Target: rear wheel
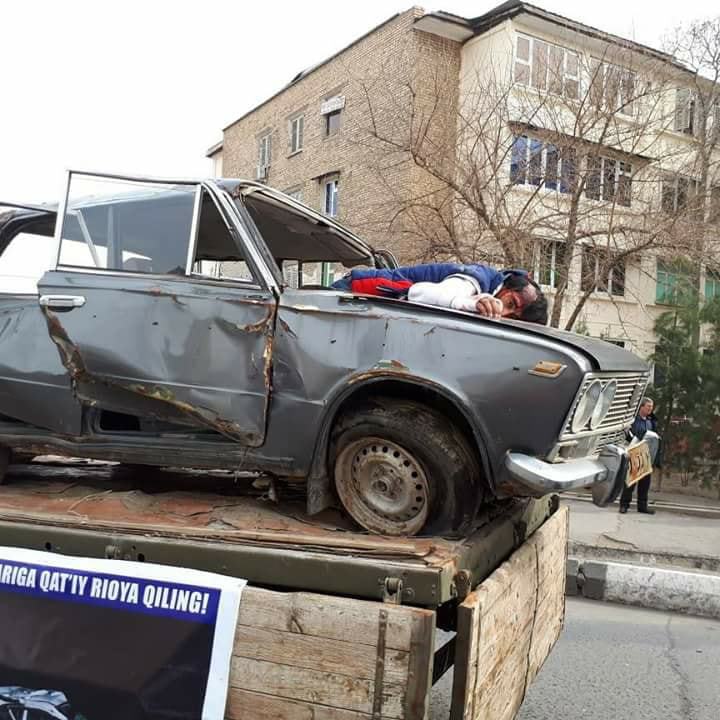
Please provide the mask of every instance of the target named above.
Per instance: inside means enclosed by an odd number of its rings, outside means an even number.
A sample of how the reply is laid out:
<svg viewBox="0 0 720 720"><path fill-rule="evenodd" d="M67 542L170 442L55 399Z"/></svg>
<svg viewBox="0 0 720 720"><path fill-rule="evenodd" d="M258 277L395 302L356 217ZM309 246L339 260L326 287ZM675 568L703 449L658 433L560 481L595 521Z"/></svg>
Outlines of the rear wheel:
<svg viewBox="0 0 720 720"><path fill-rule="evenodd" d="M483 485L476 457L464 435L440 412L419 403L388 398L377 398L344 413L334 428L330 452L331 469L338 495L344 508L356 522L371 532L389 535L442 534L460 532L468 528L474 519L483 496Z"/></svg>

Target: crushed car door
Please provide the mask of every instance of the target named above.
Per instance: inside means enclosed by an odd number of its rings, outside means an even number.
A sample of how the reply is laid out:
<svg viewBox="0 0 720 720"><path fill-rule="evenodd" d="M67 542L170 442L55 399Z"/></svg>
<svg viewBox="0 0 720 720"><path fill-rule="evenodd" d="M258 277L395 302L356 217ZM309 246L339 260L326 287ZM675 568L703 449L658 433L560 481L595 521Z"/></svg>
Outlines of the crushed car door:
<svg viewBox="0 0 720 720"><path fill-rule="evenodd" d="M39 283L41 304L49 331L79 399L96 408L212 430L244 445L259 446L264 440L270 385L276 295L247 234L214 186L191 183L170 184L70 173L65 205L58 218L59 255L57 269L46 274ZM219 265L236 266L242 271L220 278Z"/></svg>

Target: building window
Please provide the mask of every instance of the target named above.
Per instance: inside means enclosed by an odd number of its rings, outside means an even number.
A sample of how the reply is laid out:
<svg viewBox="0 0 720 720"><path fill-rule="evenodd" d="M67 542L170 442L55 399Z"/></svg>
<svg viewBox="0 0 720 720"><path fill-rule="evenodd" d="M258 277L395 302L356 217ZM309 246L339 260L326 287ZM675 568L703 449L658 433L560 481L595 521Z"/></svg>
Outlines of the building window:
<svg viewBox="0 0 720 720"><path fill-rule="evenodd" d="M335 134L339 131L341 122L341 116L342 110L338 110L325 114L325 133L327 137Z"/></svg>
<svg viewBox="0 0 720 720"><path fill-rule="evenodd" d="M258 170L257 174L258 178L265 178L271 163L271 134L268 133L259 138L258 145Z"/></svg>
<svg viewBox="0 0 720 720"><path fill-rule="evenodd" d="M320 111L321 115L324 116L325 132L325 136L330 136L335 134L339 131L341 123L341 115L345 106L345 97L342 95L335 95L323 101Z"/></svg>
<svg viewBox="0 0 720 720"><path fill-rule="evenodd" d="M302 203L302 199L303 195L302 192L302 188L294 188L296 189L289 190L285 193L288 197L292 198Z"/></svg>
<svg viewBox="0 0 720 720"><path fill-rule="evenodd" d="M591 62L591 75L590 96L593 103L596 107L605 109L610 113L618 112L629 116L633 115L635 92L636 94L636 73L614 65L594 59Z"/></svg>
<svg viewBox="0 0 720 720"><path fill-rule="evenodd" d="M538 186L542 185L546 188L566 193L572 192L575 186L576 168L576 153L574 148L561 148L556 145L523 135L515 136L511 150L511 161L510 176L512 184L529 184Z"/></svg>
<svg viewBox="0 0 720 720"><path fill-rule="evenodd" d="M292 154L298 152L303 149L304 131L304 116L301 115L291 120L290 125L290 150Z"/></svg>
<svg viewBox="0 0 720 720"><path fill-rule="evenodd" d="M677 305L681 303L684 296L688 294L692 284L690 273L688 268L679 262L673 262L658 259L656 273L656 304Z"/></svg>
<svg viewBox="0 0 720 720"><path fill-rule="evenodd" d="M587 174L585 192L587 198L598 200L613 201L620 205L629 207L631 203L632 164L627 162L605 157L591 155L587 157Z"/></svg>
<svg viewBox="0 0 720 720"><path fill-rule="evenodd" d="M577 53L556 45L550 44L533 37L517 34L515 50L514 77L516 83L570 98L577 99L579 94L579 58Z"/></svg>
<svg viewBox="0 0 720 720"><path fill-rule="evenodd" d="M695 95L690 88L679 88L676 90L674 124L675 131L690 135L694 135L696 131L697 121L696 113L697 113L696 99Z"/></svg>
<svg viewBox="0 0 720 720"><path fill-rule="evenodd" d="M338 213L338 199L339 179L334 179L325 182L324 191L324 211L327 216L336 217Z"/></svg>
<svg viewBox="0 0 720 720"><path fill-rule="evenodd" d="M720 186L714 186L711 190L710 203L709 222L715 224L720 224Z"/></svg>
<svg viewBox="0 0 720 720"><path fill-rule="evenodd" d="M706 300L720 299L720 271L706 270L705 279L705 292L704 292Z"/></svg>
<svg viewBox="0 0 720 720"><path fill-rule="evenodd" d="M565 245L563 242L555 241L539 241L535 247L534 270L534 276L537 282L541 285L553 288L557 288L559 283L561 269L564 261Z"/></svg>
<svg viewBox="0 0 720 720"><path fill-rule="evenodd" d="M613 296L620 297L625 296L625 260L620 258L612 260L606 250L585 245L582 250L581 287L582 292L594 291L605 292Z"/></svg>
<svg viewBox="0 0 720 720"><path fill-rule="evenodd" d="M699 182L694 179L670 173L664 173L662 183L662 209L670 214L688 212L696 216L702 213L702 197L699 191Z"/></svg>

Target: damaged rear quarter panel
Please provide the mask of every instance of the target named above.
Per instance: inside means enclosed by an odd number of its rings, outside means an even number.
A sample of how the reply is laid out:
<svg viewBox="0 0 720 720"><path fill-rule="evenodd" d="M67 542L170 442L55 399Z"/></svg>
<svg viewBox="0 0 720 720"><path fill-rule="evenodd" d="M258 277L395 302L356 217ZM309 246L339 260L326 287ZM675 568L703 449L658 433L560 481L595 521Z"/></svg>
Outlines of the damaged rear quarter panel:
<svg viewBox="0 0 720 720"><path fill-rule="evenodd" d="M0 412L27 423L52 430L65 435L78 435L81 428L81 406L73 395L67 372L61 363L48 336L44 318L36 295L0 295Z"/></svg>

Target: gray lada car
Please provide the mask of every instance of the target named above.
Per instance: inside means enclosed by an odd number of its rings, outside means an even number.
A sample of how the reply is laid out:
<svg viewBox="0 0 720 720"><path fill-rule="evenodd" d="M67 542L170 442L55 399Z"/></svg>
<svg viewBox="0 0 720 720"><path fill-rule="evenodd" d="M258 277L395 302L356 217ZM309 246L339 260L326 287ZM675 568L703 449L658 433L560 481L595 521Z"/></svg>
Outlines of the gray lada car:
<svg viewBox="0 0 720 720"><path fill-rule="evenodd" d="M357 266L391 267L393 258L372 248L331 219L264 185L234 180L172 182L72 173L60 206L0 207L0 476L13 452L63 454L146 465L253 470L307 482L308 511L313 514L338 501L363 528L383 534L447 533L468 528L484 500L515 495L538 495L591 485L597 505L614 499L628 476L637 476L649 462L645 444L628 447L627 432L648 379L647 365L632 354L602 341L518 321L486 319L477 315L330 289L331 271Z"/></svg>

